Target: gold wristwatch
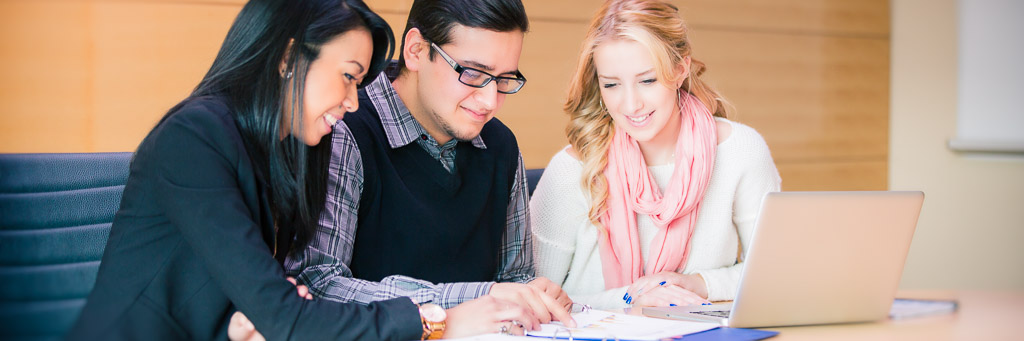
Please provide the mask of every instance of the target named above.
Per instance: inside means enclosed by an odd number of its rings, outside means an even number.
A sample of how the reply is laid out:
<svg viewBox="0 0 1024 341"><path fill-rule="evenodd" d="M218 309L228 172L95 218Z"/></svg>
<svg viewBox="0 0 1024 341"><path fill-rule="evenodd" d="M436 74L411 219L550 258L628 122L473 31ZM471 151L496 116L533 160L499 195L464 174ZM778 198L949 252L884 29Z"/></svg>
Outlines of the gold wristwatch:
<svg viewBox="0 0 1024 341"><path fill-rule="evenodd" d="M430 303L419 305L419 311L421 318L423 329L421 340L433 340L440 339L445 332L447 315L445 309L438 305Z"/></svg>

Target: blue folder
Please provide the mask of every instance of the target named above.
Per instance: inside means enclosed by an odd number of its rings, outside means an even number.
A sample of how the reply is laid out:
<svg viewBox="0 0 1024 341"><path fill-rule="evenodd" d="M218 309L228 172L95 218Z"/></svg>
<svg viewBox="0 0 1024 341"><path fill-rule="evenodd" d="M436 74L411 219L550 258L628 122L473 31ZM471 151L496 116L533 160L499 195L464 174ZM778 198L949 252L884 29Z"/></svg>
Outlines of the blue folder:
<svg viewBox="0 0 1024 341"><path fill-rule="evenodd" d="M779 332L754 329L720 327L697 333L689 334L677 339L688 341L747 341L760 340L772 337L780 333Z"/></svg>

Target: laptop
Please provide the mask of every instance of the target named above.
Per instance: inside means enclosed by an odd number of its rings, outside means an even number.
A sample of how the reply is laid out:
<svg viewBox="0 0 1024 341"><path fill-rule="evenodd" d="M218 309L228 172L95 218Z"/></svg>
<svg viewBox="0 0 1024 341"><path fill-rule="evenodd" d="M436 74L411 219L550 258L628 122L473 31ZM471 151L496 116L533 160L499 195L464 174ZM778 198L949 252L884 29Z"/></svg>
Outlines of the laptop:
<svg viewBox="0 0 1024 341"><path fill-rule="evenodd" d="M701 306L649 307L642 309L644 315L665 318L718 322L727 327L750 328L875 321L886 318L892 305L925 195L919 191L859 191L855 192L769 192L762 202L736 297L732 303Z"/></svg>

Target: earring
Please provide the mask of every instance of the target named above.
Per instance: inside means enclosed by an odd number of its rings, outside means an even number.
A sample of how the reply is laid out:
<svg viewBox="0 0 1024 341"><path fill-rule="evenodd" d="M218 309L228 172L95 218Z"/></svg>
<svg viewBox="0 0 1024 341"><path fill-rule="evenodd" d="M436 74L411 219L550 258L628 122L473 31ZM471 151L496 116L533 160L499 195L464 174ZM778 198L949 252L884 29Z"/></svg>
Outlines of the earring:
<svg viewBox="0 0 1024 341"><path fill-rule="evenodd" d="M680 108L684 108L685 103L683 97L683 93L686 91L682 89L679 89L677 92L677 106Z"/></svg>
<svg viewBox="0 0 1024 341"><path fill-rule="evenodd" d="M280 70L280 73L283 79L289 79L293 76L293 72L291 71L287 71L286 73L285 69L281 69L283 70Z"/></svg>

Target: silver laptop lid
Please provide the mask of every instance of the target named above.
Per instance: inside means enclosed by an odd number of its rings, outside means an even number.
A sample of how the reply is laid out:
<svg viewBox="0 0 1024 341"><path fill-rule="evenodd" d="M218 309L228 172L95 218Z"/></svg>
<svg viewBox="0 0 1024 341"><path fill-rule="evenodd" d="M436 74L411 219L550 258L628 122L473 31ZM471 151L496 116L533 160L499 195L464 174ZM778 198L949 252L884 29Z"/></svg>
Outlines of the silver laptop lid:
<svg viewBox="0 0 1024 341"><path fill-rule="evenodd" d="M728 324L734 327L762 327L868 321L885 318L895 295L925 194L918 191L866 191L862 192L776 192L767 194L763 202L749 250L741 283Z"/></svg>

